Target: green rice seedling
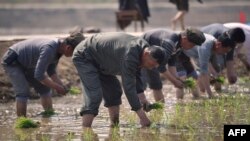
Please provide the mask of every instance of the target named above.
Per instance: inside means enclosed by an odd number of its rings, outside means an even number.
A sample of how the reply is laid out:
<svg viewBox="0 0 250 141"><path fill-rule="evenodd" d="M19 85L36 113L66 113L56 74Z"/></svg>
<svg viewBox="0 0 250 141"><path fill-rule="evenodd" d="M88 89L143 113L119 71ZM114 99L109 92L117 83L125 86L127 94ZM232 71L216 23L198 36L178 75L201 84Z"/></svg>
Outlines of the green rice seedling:
<svg viewBox="0 0 250 141"><path fill-rule="evenodd" d="M184 87L187 88L194 89L196 86L196 81L191 77L187 78L184 82Z"/></svg>
<svg viewBox="0 0 250 141"><path fill-rule="evenodd" d="M221 76L217 77L216 80L215 78L216 82L223 84L225 83L225 77Z"/></svg>
<svg viewBox="0 0 250 141"><path fill-rule="evenodd" d="M113 127L115 128L110 128L109 135L110 138L108 139L111 141L115 141L122 140L119 131L120 133L119 128L120 127Z"/></svg>
<svg viewBox="0 0 250 141"><path fill-rule="evenodd" d="M81 90L79 88L75 87L69 87L71 88L67 91L72 95L77 95L81 93Z"/></svg>
<svg viewBox="0 0 250 141"><path fill-rule="evenodd" d="M126 112L124 115L125 120L126 118L126 123L127 123L129 127L135 127L137 123L137 117L135 113L131 112Z"/></svg>
<svg viewBox="0 0 250 141"><path fill-rule="evenodd" d="M68 132L67 137L67 141L72 141L73 138L75 134L74 132Z"/></svg>
<svg viewBox="0 0 250 141"><path fill-rule="evenodd" d="M210 80L210 84L221 83L219 84L224 84L225 82L225 77L221 76L220 76L216 78L212 78L212 80Z"/></svg>
<svg viewBox="0 0 250 141"><path fill-rule="evenodd" d="M164 103L160 102L156 102L148 105L149 109L154 109L158 110L159 109L163 109L164 107Z"/></svg>
<svg viewBox="0 0 250 141"><path fill-rule="evenodd" d="M42 112L41 111L41 115L45 117L49 117L55 114L56 114L54 110L55 109L48 109L46 110Z"/></svg>
<svg viewBox="0 0 250 141"><path fill-rule="evenodd" d="M149 117L152 122L152 126L153 124L157 125L161 123L163 122L161 121L165 118L164 115L165 117L164 113L165 114L163 109L158 109L160 110L155 110L149 113Z"/></svg>
<svg viewBox="0 0 250 141"><path fill-rule="evenodd" d="M40 123L38 122L36 122L31 119L24 117L20 117L18 118L17 119L15 124L15 128L37 128L38 127Z"/></svg>
<svg viewBox="0 0 250 141"><path fill-rule="evenodd" d="M50 141L51 140L49 136L47 135L42 135L41 140L42 141Z"/></svg>
<svg viewBox="0 0 250 141"><path fill-rule="evenodd" d="M147 112L148 112L154 109L156 110L160 110L164 108L164 104L160 102L154 102L156 103L148 104L143 104L143 110Z"/></svg>
<svg viewBox="0 0 250 141"><path fill-rule="evenodd" d="M30 138L32 137L30 135L32 134L27 134L27 132L30 133L30 132L21 128L15 128L14 131L15 136L16 134L16 139L19 141L23 141L32 140Z"/></svg>
<svg viewBox="0 0 250 141"><path fill-rule="evenodd" d="M248 83L250 81L249 77L245 77L247 76L243 77L240 77L240 81L245 82L243 83Z"/></svg>
<svg viewBox="0 0 250 141"><path fill-rule="evenodd" d="M220 135L223 130L223 125L228 124L249 124L250 111L248 114L249 101L250 97L247 95L242 95L236 94L232 96L223 96L218 99L214 99L202 101L193 101L189 103L181 104L175 104L175 112L169 113L169 121L168 126L173 125L178 131L184 129L189 131L184 134L192 135L194 134L196 138L199 133L200 134L209 133L210 135L204 135L204 139L212 135L216 134ZM211 140L214 140L213 136Z"/></svg>
<svg viewBox="0 0 250 141"><path fill-rule="evenodd" d="M85 141L92 141L97 140L97 134L95 134L93 130L90 128L86 128L85 130L84 128L83 134L83 138L81 138Z"/></svg>

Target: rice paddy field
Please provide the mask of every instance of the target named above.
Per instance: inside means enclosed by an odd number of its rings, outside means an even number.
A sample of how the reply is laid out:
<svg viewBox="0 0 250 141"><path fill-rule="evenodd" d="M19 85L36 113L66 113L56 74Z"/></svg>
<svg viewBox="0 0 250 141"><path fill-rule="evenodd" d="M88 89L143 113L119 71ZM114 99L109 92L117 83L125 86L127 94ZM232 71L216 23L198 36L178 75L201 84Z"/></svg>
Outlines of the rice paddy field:
<svg viewBox="0 0 250 141"><path fill-rule="evenodd" d="M135 113L130 110L130 106L123 95L123 103L121 106L120 125L113 128L109 127L108 110L101 105L99 115L96 117L92 128L82 128L81 123L81 118L79 115L79 111L81 107L82 101L81 95L67 95L63 97L54 97L54 111L52 115L46 116L41 114L42 110L39 100L30 100L28 107L28 118L40 124L35 128L16 128L17 118L15 112L15 105L14 101L0 104L0 126L1 130L0 137L1 140L10 141L16 140L21 141L32 141L36 140L43 141L59 141L63 140L70 141L124 141L130 141L134 140L141 141L149 140L162 141L166 140L171 141L223 141L223 131L224 125L231 124L250 124L250 113L249 108L250 104L249 85L249 79L241 78L237 84L229 87L226 83L223 87L222 92L218 93L218 97L209 100L206 95L203 95L201 99L193 100L191 95L187 92L183 100L177 100L175 97L175 88L166 81L164 81L164 85L165 103L163 109L157 110L151 110L147 114L152 122L152 125L148 128L140 128L138 119ZM150 101L154 101L150 90L146 90L146 95Z"/></svg>
<svg viewBox="0 0 250 141"><path fill-rule="evenodd" d="M19 128L16 125L18 120L16 116L13 90L11 84L0 66L0 141L224 141L224 125L245 124L250 126L250 74L237 59L237 71L239 75L237 83L233 85L229 85L226 79L220 92L212 91L218 94L216 98L210 99L204 93L200 99L194 99L187 88L185 92L184 99L180 100L176 99L175 90L174 86L166 80L163 80L164 85L163 90L165 98L163 109L153 110L146 112L152 122L151 126L147 128L141 128L136 114L129 109L131 109L124 95L123 96L123 103L120 108L120 122L119 126L111 128L109 118L108 111L101 103L99 115L94 120L92 128L82 128L82 120L79 113L82 103L82 95L76 90L71 90L73 94L69 94L65 96L59 96L54 94L53 101L54 111L44 112L41 106L38 95L33 93L28 104L27 117L35 123L39 123L37 127L31 128ZM28 20L20 19L21 24L17 31L12 33L16 35L22 28L21 33L26 35L32 33L42 33L47 27L51 27L49 31L57 28L59 23L66 23L67 26L63 25L57 30L53 32L70 27L76 24L89 26L94 25L100 27L110 25L115 32L115 22L114 15L110 16L117 8L114 3L108 10L87 8L91 12L85 12L86 8L74 10L70 8L66 9L66 12L54 12L57 18L52 17L51 19L56 19L56 24L47 25L47 21L42 18L44 14L38 15L33 14L29 10L33 10L33 7L27 10L19 9L10 10L14 17L23 17L19 15L25 15L30 14ZM205 4L201 6L197 4L193 6L188 16L197 18L187 18L188 25L202 25L214 22L229 22L238 20L238 13L240 10L247 11L249 4L244 0L245 5L241 4L237 6L228 3L228 6L222 7ZM62 58L58 68L59 74L64 83L75 88L80 88L80 82L75 70L70 59L66 58ZM158 7L156 6L152 7L152 18L147 28L160 27L168 25L167 21L176 11L174 6ZM10 24L14 18L2 18L6 26L1 28L2 35L10 34L11 29L18 26ZM3 35L0 42L0 58L9 46L20 40L3 40ZM28 3L32 0L19 1L21 0L1 0L2 3ZM65 19L71 19L75 13L87 13L81 21L79 17L65 21ZM150 102L154 102L152 92L148 88L145 93ZM91 2L98 3L103 0L82 0L85 2ZM37 26L38 30L30 29L31 26ZM115 0L105 0L105 2L110 2L115 3ZM165 16L166 21L162 20L161 14ZM80 0L73 0L68 2L80 2ZM43 14L45 8L40 8ZM57 0L56 1L64 2L67 0ZM95 15L102 13L106 16ZM165 0L157 0L160 2L165 2ZM60 10L65 7L60 5ZM43 2L51 2L48 0L44 0ZM67 13L60 17L61 13ZM32 25L31 19L35 19ZM191 82L189 87L194 86ZM204 17L197 17L201 14ZM38 0L31 2L41 2ZM237 3L234 0L229 1ZM43 32L47 34L52 32ZM60 22L59 18L64 21ZM131 31L134 30L132 25Z"/></svg>

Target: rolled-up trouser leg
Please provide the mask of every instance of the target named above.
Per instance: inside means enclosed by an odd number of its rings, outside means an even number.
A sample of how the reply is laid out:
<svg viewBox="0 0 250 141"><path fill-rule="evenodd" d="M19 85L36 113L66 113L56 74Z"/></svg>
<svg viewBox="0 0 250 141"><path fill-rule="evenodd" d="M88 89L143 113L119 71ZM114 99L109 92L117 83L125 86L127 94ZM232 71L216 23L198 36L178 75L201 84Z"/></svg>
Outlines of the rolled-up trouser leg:
<svg viewBox="0 0 250 141"><path fill-rule="evenodd" d="M16 95L16 105L17 115L20 116L26 116L27 100L29 96L30 92L29 91L29 86L28 81L27 81L25 76L24 71L20 66L19 64L13 64L11 65L3 65L3 67L6 73L9 77L13 87L15 95Z"/></svg>
<svg viewBox="0 0 250 141"><path fill-rule="evenodd" d="M74 55L73 58L73 62L78 72L82 84L83 92L83 99L84 104L83 105L80 113L81 115L88 114L92 114L95 116L98 114L99 110L98 111L102 98L102 88L100 79L100 75L98 70L94 64L92 64L92 62L87 60L80 55Z"/></svg>

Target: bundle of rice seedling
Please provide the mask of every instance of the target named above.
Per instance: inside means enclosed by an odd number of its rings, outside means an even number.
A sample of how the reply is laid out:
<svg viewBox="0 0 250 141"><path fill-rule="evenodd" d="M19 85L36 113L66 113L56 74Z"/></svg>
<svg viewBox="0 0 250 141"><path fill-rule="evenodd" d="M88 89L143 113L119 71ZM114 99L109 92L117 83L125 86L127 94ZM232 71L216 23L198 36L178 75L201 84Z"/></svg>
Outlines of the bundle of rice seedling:
<svg viewBox="0 0 250 141"><path fill-rule="evenodd" d="M160 102L156 102L148 105L149 109L163 109L164 107L164 103Z"/></svg>
<svg viewBox="0 0 250 141"><path fill-rule="evenodd" d="M46 110L42 112L41 111L41 115L45 117L49 117L55 114L55 113L54 109L48 109Z"/></svg>
<svg viewBox="0 0 250 141"><path fill-rule="evenodd" d="M218 76L220 77L215 78L211 80L210 79L210 84L218 83L223 84L225 83L225 78L222 76Z"/></svg>
<svg viewBox="0 0 250 141"><path fill-rule="evenodd" d="M15 124L15 128L34 128L38 127L40 123L38 122L36 122L31 119L24 117L20 117L18 118L17 119Z"/></svg>
<svg viewBox="0 0 250 141"><path fill-rule="evenodd" d="M225 78L222 76L220 76L216 78L216 82L223 84L225 83Z"/></svg>
<svg viewBox="0 0 250 141"><path fill-rule="evenodd" d="M185 80L184 81L184 87L187 88L194 89L196 86L196 81L191 77L190 77Z"/></svg>
<svg viewBox="0 0 250 141"><path fill-rule="evenodd" d="M75 87L71 87L69 90L69 93L72 95L77 95L81 93L81 90L79 88Z"/></svg>
<svg viewBox="0 0 250 141"><path fill-rule="evenodd" d="M146 110L148 112L154 109L157 110L165 108L164 107L164 103L160 102L154 102L156 103L148 104L143 104L143 108L145 112Z"/></svg>

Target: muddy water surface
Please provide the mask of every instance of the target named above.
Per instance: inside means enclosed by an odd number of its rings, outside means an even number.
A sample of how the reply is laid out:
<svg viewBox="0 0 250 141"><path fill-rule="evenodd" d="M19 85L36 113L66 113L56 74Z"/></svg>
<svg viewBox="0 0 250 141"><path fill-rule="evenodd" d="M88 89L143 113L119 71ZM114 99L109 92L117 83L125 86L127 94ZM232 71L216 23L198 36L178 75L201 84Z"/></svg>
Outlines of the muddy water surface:
<svg viewBox="0 0 250 141"><path fill-rule="evenodd" d="M43 117L39 114L42 110L39 100L30 100L28 106L28 115L26 115L41 124L39 128L29 129L15 129L14 127L16 116L15 109L15 105L14 101L12 102L4 103L0 105L0 125L1 131L0 136L0 140L8 141L19 140L27 141L40 140L55 140L59 141L64 140L164 140L168 137L168 140L181 140L180 134L173 129L164 127L159 124L153 129L140 129L136 115L130 111L130 107L123 96L123 103L121 106L121 124L118 129L114 129L109 127L109 121L107 109L101 105L100 112L93 123L93 127L91 132L86 130L82 128L81 123L81 117L79 116L79 112L82 102L81 95L76 96L69 95L62 97L53 97L54 107L56 113L54 116L47 118ZM173 106L176 102L175 98L168 93L166 93L166 103L165 107L166 113L171 113ZM175 89L166 85L164 88L166 90L168 86L168 91L172 91ZM152 101L152 98L149 91L147 91L147 95ZM93 133L94 135L90 134Z"/></svg>
<svg viewBox="0 0 250 141"><path fill-rule="evenodd" d="M39 114L42 110L39 100L30 100L28 106L28 117L40 122L40 127L32 129L15 129L14 126L16 117L15 110L15 103L11 102L5 103L0 105L0 125L1 131L0 136L0 140L7 141L33 141L37 140L41 141L61 141L70 140L79 141L86 140L90 141L95 140L106 141L110 140L114 141L121 140L129 141L134 140L142 141L149 140L149 141L153 140L158 141L162 140L177 141L190 140L202 138L203 135L190 134L190 130L183 128L177 128L165 123L167 119L160 119L153 124L155 124L153 128L145 129L141 129L136 115L130 111L130 108L125 97L123 97L123 103L121 106L121 118L120 116L121 123L119 128L109 128L109 121L107 109L101 105L100 112L94 121L92 130L83 129L81 125L81 117L79 116L79 112L82 102L81 95L76 96L68 95L63 97L53 97L54 107L56 114L50 118L43 117ZM164 84L164 89L166 102L164 111L162 113L170 115L174 112L173 106L178 102L175 98L174 89L171 85ZM215 133L211 135L211 139L215 139L219 141L223 139ZM151 93L147 89L146 93L150 100L153 101ZM186 96L186 101L192 101L190 95ZM152 112L153 113L148 113L153 119L156 113ZM165 118L169 116L164 116Z"/></svg>
<svg viewBox="0 0 250 141"><path fill-rule="evenodd" d="M223 141L223 125L226 122L218 123L220 127L216 127L217 123L212 121L212 118L216 120L218 113L198 113L207 117L212 124L202 121L196 121L202 123L198 126L190 124L189 127L185 126L187 120L200 116L191 115L182 119L185 119L179 123L170 122L172 116L178 112L177 104L184 103L184 105L178 108L186 108L185 103L209 101L208 99L192 100L191 94L185 95L185 100L176 100L175 95L175 88L164 80L164 85L163 89L166 103L163 111L152 111L148 113L149 117L153 122L152 127L147 129L140 129L139 121L135 113L130 110L130 107L124 95L123 98L123 104L121 105L120 126L119 128L110 128L107 109L101 105L99 115L95 118L92 130L83 129L81 125L81 117L78 115L82 104L82 99L81 95L74 96L70 95L59 97L53 97L54 108L56 113L54 116L47 118L40 115L42 109L39 100L30 99L28 106L28 117L36 121L40 122L40 127L32 129L15 129L14 126L16 118L14 98L13 91L8 79L5 75L1 67L0 68L0 94L1 98L0 107L0 141L68 141L72 140L77 141L91 141L95 140L104 141L162 141L166 140L171 141ZM79 87L79 78L69 58L64 58L60 61L59 68L59 74L60 76L66 84ZM250 83L240 82L236 85L223 87L223 91L229 95L239 93L243 93L249 96ZM225 120L229 123L233 123L250 124L250 120L246 120L250 116L250 112L245 114L237 113L243 120L233 119L235 113L223 117L233 117ZM0 57L6 48L15 42L2 42L0 45ZM150 101L153 101L151 92L147 89L146 94ZM248 111L249 105L245 107L237 107L244 111ZM218 107L211 107L214 112L218 111ZM222 113L228 109L224 110L222 106L222 110L218 112ZM181 113L180 116L174 117L177 118L183 116ZM225 121L222 117L221 121ZM184 127L180 125L184 123Z"/></svg>

